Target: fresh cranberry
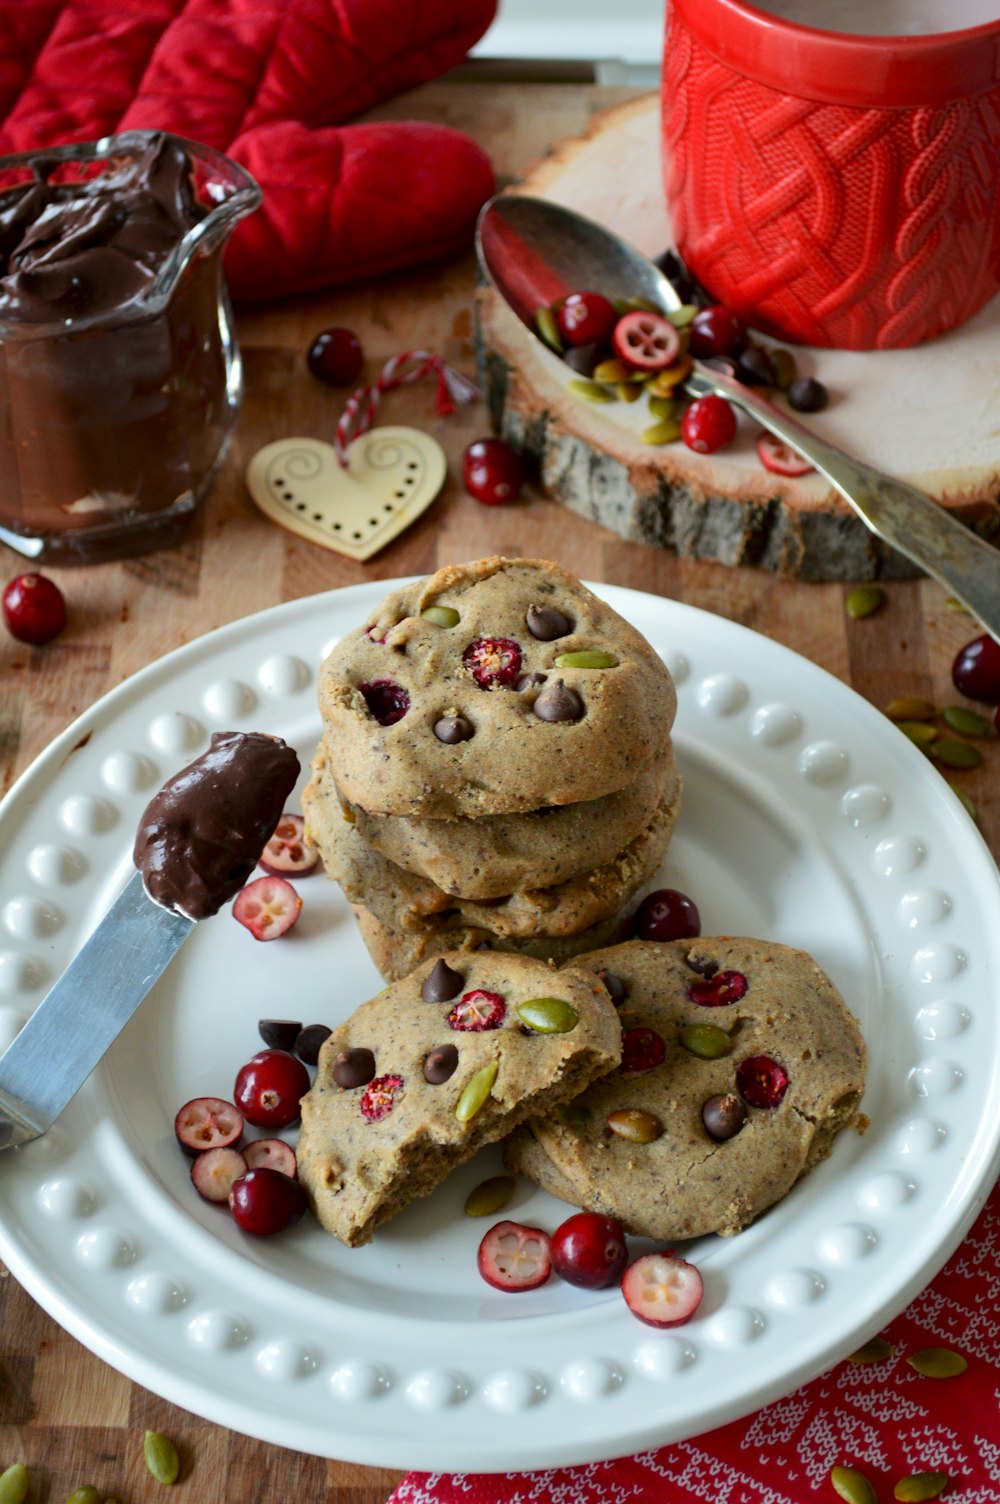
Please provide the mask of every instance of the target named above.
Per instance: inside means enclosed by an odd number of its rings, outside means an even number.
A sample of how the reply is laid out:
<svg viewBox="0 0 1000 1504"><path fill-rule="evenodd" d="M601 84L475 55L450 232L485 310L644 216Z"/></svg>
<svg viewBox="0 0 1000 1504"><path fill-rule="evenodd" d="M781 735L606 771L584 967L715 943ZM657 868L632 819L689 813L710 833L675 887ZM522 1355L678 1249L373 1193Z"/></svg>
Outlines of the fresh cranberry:
<svg viewBox="0 0 1000 1504"><path fill-rule="evenodd" d="M258 1127L277 1129L287 1126L299 1117L299 1102L308 1090L310 1084L308 1072L304 1064L288 1052L272 1049L258 1052L237 1073L233 1098L247 1121Z"/></svg>
<svg viewBox="0 0 1000 1504"><path fill-rule="evenodd" d="M747 330L744 321L731 309L723 305L713 305L699 311L694 317L690 326L690 354L700 358L715 356L739 356L744 349L747 341Z"/></svg>
<svg viewBox="0 0 1000 1504"><path fill-rule="evenodd" d="M633 934L637 939L662 942L698 936L701 929L700 915L695 903L683 893L672 889L661 889L648 894L642 901L636 913L633 923Z"/></svg>
<svg viewBox="0 0 1000 1504"><path fill-rule="evenodd" d="M969 641L959 652L952 665L952 679L957 689L969 698L987 703L1000 705L1000 644L988 633Z"/></svg>
<svg viewBox="0 0 1000 1504"><path fill-rule="evenodd" d="M359 689L372 716L382 726L390 726L401 720L409 710L410 700L408 692L401 686L389 679L380 679L361 684Z"/></svg>
<svg viewBox="0 0 1000 1504"><path fill-rule="evenodd" d="M716 393L696 399L685 411L681 420L681 437L688 447L698 453L707 454L716 452L731 441L736 431L736 415L730 403Z"/></svg>
<svg viewBox="0 0 1000 1504"><path fill-rule="evenodd" d="M330 386L345 386L354 382L361 370L363 362L363 350L357 337L350 329L333 327L317 335L310 346L307 357L308 368L315 378Z"/></svg>
<svg viewBox="0 0 1000 1504"><path fill-rule="evenodd" d="M60 590L51 580L41 575L29 573L15 577L5 587L2 597L3 616L8 629L15 638L33 645L42 645L54 639L63 629L66 619L65 603Z"/></svg>
<svg viewBox="0 0 1000 1504"><path fill-rule="evenodd" d="M506 1004L499 994L479 989L466 992L447 1015L447 1022L453 1030L478 1032L498 1028L506 1016Z"/></svg>
<svg viewBox="0 0 1000 1504"><path fill-rule="evenodd" d="M570 1217L559 1226L551 1236L550 1249L552 1264L557 1274L571 1284L590 1289L604 1288L619 1282L628 1260L625 1236L621 1224L613 1219L595 1213L581 1212Z"/></svg>
<svg viewBox="0 0 1000 1504"><path fill-rule="evenodd" d="M515 640L503 638L479 638L470 643L463 653L463 664L471 673L477 685L482 689L497 687L513 687L520 677L522 665L522 650Z"/></svg>
<svg viewBox="0 0 1000 1504"><path fill-rule="evenodd" d="M747 978L741 972L730 970L715 972L711 978L691 984L688 989L688 995L691 1002L701 1006L715 1007L731 1004L744 996L748 989Z"/></svg>
<svg viewBox="0 0 1000 1504"><path fill-rule="evenodd" d="M360 1104L363 1117L370 1122L375 1122L385 1117L391 1112L404 1085L404 1078L397 1074L385 1074L371 1080L362 1094Z"/></svg>
<svg viewBox="0 0 1000 1504"><path fill-rule="evenodd" d="M737 1086L743 1098L750 1106L765 1109L775 1109L782 1100L789 1084L788 1074L780 1064L767 1055L746 1057L738 1066L736 1072Z"/></svg>
<svg viewBox="0 0 1000 1504"><path fill-rule="evenodd" d="M622 316L615 325L611 343L616 355L641 370L658 371L670 365L681 352L680 336L675 326L663 315L651 311L637 310Z"/></svg>
<svg viewBox="0 0 1000 1504"><path fill-rule="evenodd" d="M305 1192L299 1182L274 1168L260 1166L251 1169L233 1182L228 1198L233 1217L242 1230L257 1236L269 1236L279 1233L302 1217L307 1205Z"/></svg>
<svg viewBox="0 0 1000 1504"><path fill-rule="evenodd" d="M463 482L468 493L483 505L501 505L517 498L525 479L525 471L521 456L498 437L478 440L468 446L463 455Z"/></svg>
<svg viewBox="0 0 1000 1504"><path fill-rule="evenodd" d="M600 293L580 290L567 296L557 311L557 321L561 335L566 343L573 346L592 344L601 345L606 344L610 338L618 318L617 312L609 300Z"/></svg>
<svg viewBox="0 0 1000 1504"><path fill-rule="evenodd" d="M639 1026L623 1030L622 1036L622 1055L620 1070L626 1074L638 1074L654 1069L664 1061L666 1049L665 1043L661 1035L651 1027Z"/></svg>

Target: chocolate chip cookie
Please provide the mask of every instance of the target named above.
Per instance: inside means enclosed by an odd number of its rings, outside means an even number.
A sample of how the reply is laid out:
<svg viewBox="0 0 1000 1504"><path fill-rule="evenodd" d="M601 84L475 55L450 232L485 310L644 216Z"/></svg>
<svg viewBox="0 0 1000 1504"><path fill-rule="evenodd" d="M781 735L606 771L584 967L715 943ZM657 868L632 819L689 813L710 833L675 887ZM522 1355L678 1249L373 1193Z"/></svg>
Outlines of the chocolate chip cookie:
<svg viewBox="0 0 1000 1504"><path fill-rule="evenodd" d="M562 1200L619 1219L629 1231L662 1240L738 1232L778 1200L831 1149L836 1135L856 1120L865 1080L865 1047L857 1023L831 982L807 953L760 940L724 937L662 943L633 941L579 958L572 964L604 977L618 1003L623 1039L621 1065L566 1106L517 1130L506 1146L506 1164Z"/></svg>
<svg viewBox="0 0 1000 1504"><path fill-rule="evenodd" d="M499 1139L528 1116L554 1108L614 1066L620 1056L620 1024L605 989L590 971L551 968L544 963L506 954L462 953L430 961L356 1010L321 1046L314 1085L302 1100L302 1125L297 1151L299 1176L321 1225L350 1246L369 1242L376 1227L417 1197L430 1193L454 1166L467 1160L482 1144Z"/></svg>
<svg viewBox="0 0 1000 1504"><path fill-rule="evenodd" d="M589 801L625 788L662 753L677 709L674 687L665 665L639 632L559 565L542 561L496 557L441 569L431 578L391 593L369 621L338 643L321 667L318 689L335 781L346 799L373 814L438 818L479 817Z"/></svg>

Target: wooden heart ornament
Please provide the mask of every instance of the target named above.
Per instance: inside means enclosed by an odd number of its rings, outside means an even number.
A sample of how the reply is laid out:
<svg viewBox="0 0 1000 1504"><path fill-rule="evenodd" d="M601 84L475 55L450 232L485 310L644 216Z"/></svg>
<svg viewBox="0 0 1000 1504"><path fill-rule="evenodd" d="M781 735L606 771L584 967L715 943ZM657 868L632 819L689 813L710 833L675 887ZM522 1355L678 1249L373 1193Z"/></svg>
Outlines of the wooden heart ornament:
<svg viewBox="0 0 1000 1504"><path fill-rule="evenodd" d="M266 445L253 456L245 475L252 501L273 521L310 541L362 562L371 557L420 516L440 491L448 469L442 446L423 432L405 426L376 427L355 439L347 449L348 469L339 464L334 446L310 438L291 437Z"/></svg>

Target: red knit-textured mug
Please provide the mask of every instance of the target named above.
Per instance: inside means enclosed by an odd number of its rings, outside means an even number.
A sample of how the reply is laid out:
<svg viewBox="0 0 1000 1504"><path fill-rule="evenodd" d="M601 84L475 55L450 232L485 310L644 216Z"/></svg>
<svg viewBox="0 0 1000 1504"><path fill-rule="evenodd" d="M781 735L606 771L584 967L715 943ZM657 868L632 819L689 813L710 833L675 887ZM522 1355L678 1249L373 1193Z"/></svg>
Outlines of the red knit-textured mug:
<svg viewBox="0 0 1000 1504"><path fill-rule="evenodd" d="M789 341L854 349L905 347L934 338L974 315L1000 288L1000 0L731 0L668 0L661 106L665 188L678 250L711 295L741 312L754 327Z"/></svg>

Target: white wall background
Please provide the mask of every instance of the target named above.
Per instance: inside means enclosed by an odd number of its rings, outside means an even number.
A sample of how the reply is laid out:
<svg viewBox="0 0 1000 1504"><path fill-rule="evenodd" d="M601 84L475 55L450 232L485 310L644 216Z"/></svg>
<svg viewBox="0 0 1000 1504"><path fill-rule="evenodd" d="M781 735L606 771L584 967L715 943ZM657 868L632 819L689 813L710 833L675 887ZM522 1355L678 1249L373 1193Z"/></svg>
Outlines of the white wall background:
<svg viewBox="0 0 1000 1504"><path fill-rule="evenodd" d="M599 82L654 82L659 70L662 41L664 0L500 0L496 21L473 51L473 57L528 60L575 61L601 65Z"/></svg>

